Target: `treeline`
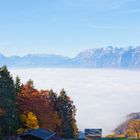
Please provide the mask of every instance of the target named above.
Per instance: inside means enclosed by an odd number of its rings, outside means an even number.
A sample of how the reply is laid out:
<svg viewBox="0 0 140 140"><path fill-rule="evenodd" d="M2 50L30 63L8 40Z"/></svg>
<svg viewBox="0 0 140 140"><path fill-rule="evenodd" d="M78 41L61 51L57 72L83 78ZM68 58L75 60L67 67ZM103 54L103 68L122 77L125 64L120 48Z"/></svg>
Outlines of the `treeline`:
<svg viewBox="0 0 140 140"><path fill-rule="evenodd" d="M22 133L30 129L38 128L39 127L47 129L55 132L60 136L64 138L76 138L78 135L78 131L75 118L76 113L76 109L74 105L72 100L70 98L66 93L64 89L61 90L59 95L52 90L39 90L35 88L32 80L28 80L26 84L22 84L19 77L16 77L16 79L14 82L13 78L8 70L6 66L4 66L0 68L0 139L2 139L2 137L14 135Z"/></svg>

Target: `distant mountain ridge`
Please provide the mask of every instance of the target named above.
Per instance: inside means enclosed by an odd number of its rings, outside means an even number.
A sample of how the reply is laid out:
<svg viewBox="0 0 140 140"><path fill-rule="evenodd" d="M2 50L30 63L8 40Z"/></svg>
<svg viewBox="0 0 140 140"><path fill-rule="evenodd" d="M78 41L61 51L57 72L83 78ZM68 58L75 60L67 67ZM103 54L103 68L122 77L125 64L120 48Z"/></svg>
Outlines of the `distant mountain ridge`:
<svg viewBox="0 0 140 140"><path fill-rule="evenodd" d="M66 57L59 55L53 55L41 54L31 55L31 54L21 57L17 56L5 57L4 55L0 54L0 65L7 65L11 67L61 67L80 68L114 68L133 69L140 69L140 46L136 47L120 48L115 48L111 46L104 48L96 48L85 50L84 52L80 52L76 57L72 58Z"/></svg>
<svg viewBox="0 0 140 140"><path fill-rule="evenodd" d="M60 64L65 64L65 62L70 58L58 55L54 55L40 54L28 54L30 55L26 55L22 57L16 56L6 57L2 55L0 55L0 65L6 65L10 67L29 67L27 68L32 67L59 67L62 65Z"/></svg>
<svg viewBox="0 0 140 140"><path fill-rule="evenodd" d="M124 48L114 48L110 46L110 47L105 48L91 49L85 51L79 54L74 58L76 62L77 62L81 65L80 66L86 67L101 68L135 68L133 69L138 68L139 70L140 66L140 47L132 48L134 47Z"/></svg>

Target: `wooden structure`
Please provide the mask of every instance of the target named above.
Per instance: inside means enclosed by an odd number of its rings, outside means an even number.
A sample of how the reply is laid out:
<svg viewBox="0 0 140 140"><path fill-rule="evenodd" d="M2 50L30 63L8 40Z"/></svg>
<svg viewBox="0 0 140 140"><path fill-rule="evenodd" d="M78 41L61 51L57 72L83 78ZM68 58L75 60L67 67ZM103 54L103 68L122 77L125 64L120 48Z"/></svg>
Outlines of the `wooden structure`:
<svg viewBox="0 0 140 140"><path fill-rule="evenodd" d="M39 128L37 129L28 130L27 132L26 132L18 136L17 140L61 140L59 137L58 138L55 132L52 132L45 129Z"/></svg>
<svg viewBox="0 0 140 140"><path fill-rule="evenodd" d="M85 129L85 139L88 140L101 140L102 134L102 129Z"/></svg>

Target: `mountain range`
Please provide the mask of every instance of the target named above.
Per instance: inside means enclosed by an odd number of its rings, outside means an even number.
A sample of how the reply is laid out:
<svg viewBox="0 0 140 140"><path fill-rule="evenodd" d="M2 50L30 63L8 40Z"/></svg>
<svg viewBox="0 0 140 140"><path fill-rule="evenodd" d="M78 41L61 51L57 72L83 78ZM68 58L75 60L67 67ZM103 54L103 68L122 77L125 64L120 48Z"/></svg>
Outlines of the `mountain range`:
<svg viewBox="0 0 140 140"><path fill-rule="evenodd" d="M140 46L136 47L120 48L109 46L110 47L102 48L97 48L89 49L79 53L78 55L72 58L59 55L38 54L31 54L20 57L21 56L13 56L7 57L1 54L0 55L0 66L2 65L6 65L10 67L55 67L74 68L114 68L133 69L140 69Z"/></svg>

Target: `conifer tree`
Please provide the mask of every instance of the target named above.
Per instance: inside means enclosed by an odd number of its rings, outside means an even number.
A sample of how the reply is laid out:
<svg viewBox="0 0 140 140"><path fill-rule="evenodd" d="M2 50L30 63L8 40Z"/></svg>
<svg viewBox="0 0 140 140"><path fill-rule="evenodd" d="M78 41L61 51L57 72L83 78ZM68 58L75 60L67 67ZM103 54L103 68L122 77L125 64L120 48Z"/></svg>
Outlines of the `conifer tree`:
<svg viewBox="0 0 140 140"><path fill-rule="evenodd" d="M21 81L19 77L20 76L17 76L15 82L15 86L16 94L20 93L21 87Z"/></svg>
<svg viewBox="0 0 140 140"><path fill-rule="evenodd" d="M58 107L58 111L62 121L61 124L60 133L63 138L76 138L78 134L78 131L76 123L75 116L76 110L74 104L73 106L73 101L71 101L69 97L67 95L64 89L62 89L60 93L60 96L58 98L58 104L57 102Z"/></svg>
<svg viewBox="0 0 140 140"><path fill-rule="evenodd" d="M19 129L20 125L21 125L20 116L20 112L19 112L17 103L16 101L15 115L15 119L16 125L15 123L14 128L15 130ZM20 94L21 88L21 81L19 77L20 76L16 76L15 82L14 86L15 84L16 97L17 99L17 95Z"/></svg>
<svg viewBox="0 0 140 140"><path fill-rule="evenodd" d="M57 111L57 95L52 89L49 91L49 95L48 98L53 110L53 111Z"/></svg>
<svg viewBox="0 0 140 140"><path fill-rule="evenodd" d="M14 133L15 129L14 126L15 128L15 109L16 93L13 79L12 77L6 66L4 66L0 68L0 107L4 112L5 113L1 116L0 117L0 126L2 130L2 132L5 136L6 134L8 135L12 135L10 134Z"/></svg>
<svg viewBox="0 0 140 140"><path fill-rule="evenodd" d="M57 120L56 126L54 131L59 135L60 134L59 131L61 123L61 118L58 111L60 111L58 109L57 102L58 104L58 100L57 93L56 93L51 89L49 92L49 96L48 97L50 104L52 108L53 113L54 111L55 117L56 117L54 121L56 122Z"/></svg>
<svg viewBox="0 0 140 140"><path fill-rule="evenodd" d="M0 126L0 140L3 140L3 136L2 131Z"/></svg>

